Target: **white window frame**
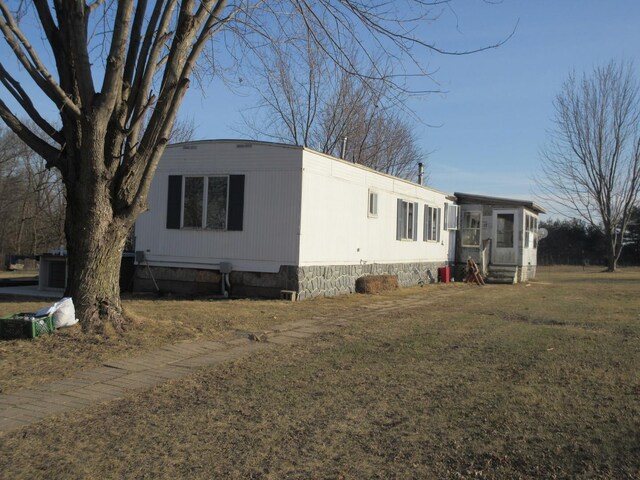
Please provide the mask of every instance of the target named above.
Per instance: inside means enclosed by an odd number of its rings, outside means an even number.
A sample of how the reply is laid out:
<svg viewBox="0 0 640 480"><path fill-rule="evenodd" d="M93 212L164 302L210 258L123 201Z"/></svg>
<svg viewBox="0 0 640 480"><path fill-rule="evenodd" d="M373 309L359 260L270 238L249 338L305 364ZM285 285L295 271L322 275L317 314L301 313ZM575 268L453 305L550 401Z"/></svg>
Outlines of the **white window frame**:
<svg viewBox="0 0 640 480"><path fill-rule="evenodd" d="M417 241L417 224L419 208L417 203L401 199L398 199L398 214L396 226L397 234L397 240L406 241Z"/></svg>
<svg viewBox="0 0 640 480"><path fill-rule="evenodd" d="M459 214L459 206L445 201L443 215L443 230L458 230L459 226L458 218Z"/></svg>
<svg viewBox="0 0 640 480"><path fill-rule="evenodd" d="M441 226L442 210L441 208L428 205L424 205L424 213L423 236L423 241L436 242L440 242L441 236Z"/></svg>
<svg viewBox="0 0 640 480"><path fill-rule="evenodd" d="M378 218L378 192L374 190L368 190L367 214L369 218Z"/></svg>
<svg viewBox="0 0 640 480"><path fill-rule="evenodd" d="M229 188L230 184L229 175L185 175L182 179L183 184L182 189L181 225L181 229L193 230L226 231L228 226L229 204ZM224 228L207 228L207 221L208 196L209 186L209 178L222 178L226 179L226 194L225 211ZM187 178L199 178L203 179L202 208L200 226L184 226L184 212L186 200L186 184Z"/></svg>
<svg viewBox="0 0 640 480"><path fill-rule="evenodd" d="M461 215L462 223L460 228L461 232L461 247L473 247L475 248L480 247L481 238L480 240L481 233L482 211L473 211L466 211ZM470 244L464 243L465 239L465 232L470 230L477 231L478 244ZM473 217L477 217L478 221L478 227L467 227L467 218ZM476 235L473 236L476 237Z"/></svg>

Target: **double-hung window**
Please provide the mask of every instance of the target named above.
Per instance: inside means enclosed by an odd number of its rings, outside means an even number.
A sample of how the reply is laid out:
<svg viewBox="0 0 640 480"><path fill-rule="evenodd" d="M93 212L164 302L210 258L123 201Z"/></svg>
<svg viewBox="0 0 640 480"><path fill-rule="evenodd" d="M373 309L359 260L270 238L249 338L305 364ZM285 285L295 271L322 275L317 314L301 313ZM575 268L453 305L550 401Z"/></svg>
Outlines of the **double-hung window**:
<svg viewBox="0 0 640 480"><path fill-rule="evenodd" d="M481 211L468 211L464 213L462 220L462 230L461 228L462 238L461 242L463 247L478 247L480 244Z"/></svg>
<svg viewBox="0 0 640 480"><path fill-rule="evenodd" d="M424 214L424 222L423 241L440 241L440 234L441 212L440 208L433 207L425 205Z"/></svg>
<svg viewBox="0 0 640 480"><path fill-rule="evenodd" d="M398 199L397 204L398 215L397 216L397 240L417 240L417 230L418 208L418 204L400 199Z"/></svg>

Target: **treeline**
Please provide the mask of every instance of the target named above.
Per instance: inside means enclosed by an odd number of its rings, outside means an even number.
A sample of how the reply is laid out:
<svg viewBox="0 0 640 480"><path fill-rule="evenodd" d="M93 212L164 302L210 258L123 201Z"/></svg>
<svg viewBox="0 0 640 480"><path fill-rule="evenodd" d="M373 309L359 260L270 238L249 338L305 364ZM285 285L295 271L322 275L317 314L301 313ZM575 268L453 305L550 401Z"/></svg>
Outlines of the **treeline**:
<svg viewBox="0 0 640 480"><path fill-rule="evenodd" d="M607 265L607 250L606 245L607 239L601 229L591 226L580 220L573 219L571 220L557 220L546 222L541 222L540 227L547 229L549 235L538 243L538 265L564 264L569 265ZM627 265L640 265L640 209L635 209L632 222L624 234L624 246L618 264L622 266Z"/></svg>
<svg viewBox="0 0 640 480"><path fill-rule="evenodd" d="M4 266L5 255L36 255L64 245L64 208L65 202L62 183L55 171L46 168L43 160L32 151L11 132L6 129L0 129L0 266Z"/></svg>

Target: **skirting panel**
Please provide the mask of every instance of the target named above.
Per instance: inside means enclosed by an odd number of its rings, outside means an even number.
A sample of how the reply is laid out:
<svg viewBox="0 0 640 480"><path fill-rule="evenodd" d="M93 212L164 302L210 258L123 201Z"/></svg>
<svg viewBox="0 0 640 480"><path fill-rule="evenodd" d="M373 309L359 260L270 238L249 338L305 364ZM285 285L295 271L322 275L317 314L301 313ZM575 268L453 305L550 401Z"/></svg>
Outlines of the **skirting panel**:
<svg viewBox="0 0 640 480"><path fill-rule="evenodd" d="M281 290L295 291L299 300L322 296L332 296L355 293L356 279L364 275L380 275L384 274L397 275L400 287L414 286L423 283L429 283L429 271L433 278L437 278L437 268L447 265L443 262L380 264L308 266L302 267L283 265L278 273L246 272L231 272L229 278L231 285L230 292L232 296L279 298ZM221 293L221 275L217 271L172 267L150 267L151 275L147 266L136 266L134 290L140 292L151 292L155 290L154 279L160 291L186 295L216 295Z"/></svg>

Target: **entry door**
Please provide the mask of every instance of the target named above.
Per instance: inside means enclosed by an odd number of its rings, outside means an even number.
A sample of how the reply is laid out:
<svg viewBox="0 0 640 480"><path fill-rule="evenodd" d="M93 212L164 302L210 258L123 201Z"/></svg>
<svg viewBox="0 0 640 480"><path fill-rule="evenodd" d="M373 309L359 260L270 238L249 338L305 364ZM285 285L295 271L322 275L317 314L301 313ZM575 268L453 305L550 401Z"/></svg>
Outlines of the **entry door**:
<svg viewBox="0 0 640 480"><path fill-rule="evenodd" d="M492 254L492 263L499 265L517 265L518 235L518 231L519 227L518 223L517 210L508 210L493 210L493 217Z"/></svg>

